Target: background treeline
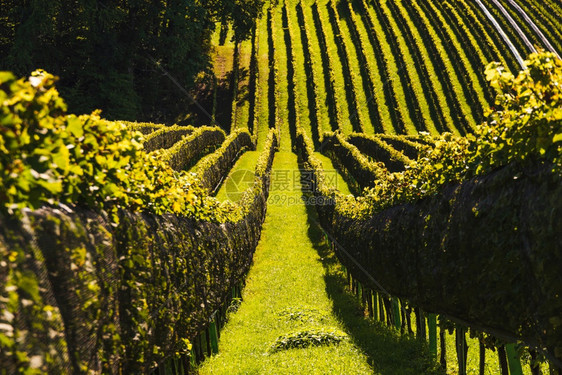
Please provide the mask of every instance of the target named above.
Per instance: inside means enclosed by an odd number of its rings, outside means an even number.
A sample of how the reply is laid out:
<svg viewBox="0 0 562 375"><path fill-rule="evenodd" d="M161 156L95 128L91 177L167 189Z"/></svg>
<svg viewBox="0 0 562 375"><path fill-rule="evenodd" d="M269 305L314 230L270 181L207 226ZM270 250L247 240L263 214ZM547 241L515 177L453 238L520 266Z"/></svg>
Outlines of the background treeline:
<svg viewBox="0 0 562 375"><path fill-rule="evenodd" d="M191 88L200 73L209 68L210 38L217 21L230 22L235 32L233 37L241 41L249 35L261 10L263 0L49 0L0 0L0 70L9 70L23 77L39 67L61 77L58 86L73 113L86 113L98 108L102 109L104 117L115 119L145 120L174 123L185 112L190 100L165 76L167 71L182 87Z"/></svg>

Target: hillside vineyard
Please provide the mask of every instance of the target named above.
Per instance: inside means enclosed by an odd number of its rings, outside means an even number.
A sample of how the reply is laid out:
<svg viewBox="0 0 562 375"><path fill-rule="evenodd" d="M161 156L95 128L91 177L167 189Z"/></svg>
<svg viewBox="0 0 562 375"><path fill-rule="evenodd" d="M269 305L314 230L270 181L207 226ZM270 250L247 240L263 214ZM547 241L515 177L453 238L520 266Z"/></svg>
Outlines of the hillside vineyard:
<svg viewBox="0 0 562 375"><path fill-rule="evenodd" d="M0 48L7 57L0 66L18 72L15 62L64 61L69 46L83 46L78 55L88 58L82 81L67 82L60 67L60 97L54 73L38 69L25 78L0 71L0 374L339 374L558 374L562 373L562 18L560 0L338 0L216 1L206 7L195 1L162 1L151 9L115 0L92 10L86 1L77 0L73 11L82 23L65 32L60 16L71 11L61 4L45 8L44 32L32 41L23 37L38 15L29 4L14 6L1 17ZM103 76L130 89L112 92L111 105L89 114L72 114L74 105L103 70L92 71L86 40L106 37L117 46L134 28L127 20L142 20L147 29L136 38L139 48L127 74ZM183 40L181 24L200 37L201 46L174 61L174 52L157 41ZM134 107L142 102L151 103L150 116L176 117L175 125L141 121L149 112ZM110 18L116 22L111 34L94 32ZM137 81L144 69L165 84ZM38 40L48 44L53 55L33 51ZM137 122L103 118L106 108L110 116L120 112ZM148 102L138 88L158 87ZM125 66L116 58L107 60L107 71ZM118 110L129 94L136 105Z"/></svg>

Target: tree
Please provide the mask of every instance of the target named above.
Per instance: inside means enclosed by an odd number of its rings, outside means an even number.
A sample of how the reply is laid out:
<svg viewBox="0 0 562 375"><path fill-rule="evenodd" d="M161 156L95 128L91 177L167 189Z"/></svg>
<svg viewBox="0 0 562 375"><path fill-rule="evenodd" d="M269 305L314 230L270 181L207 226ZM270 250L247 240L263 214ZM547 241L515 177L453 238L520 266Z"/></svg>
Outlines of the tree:
<svg viewBox="0 0 562 375"><path fill-rule="evenodd" d="M60 90L67 99L71 112L89 112L100 107L108 118L143 120L172 121L186 109L189 101L166 75L173 77L178 84L186 88L191 87L198 73L210 67L210 37L217 21L226 20L232 23L237 42L249 36L263 5L262 0L161 0L157 1L125 0L0 0L0 53L5 57L0 62L0 70L12 70L18 75L26 75L36 68L42 68L61 77Z"/></svg>

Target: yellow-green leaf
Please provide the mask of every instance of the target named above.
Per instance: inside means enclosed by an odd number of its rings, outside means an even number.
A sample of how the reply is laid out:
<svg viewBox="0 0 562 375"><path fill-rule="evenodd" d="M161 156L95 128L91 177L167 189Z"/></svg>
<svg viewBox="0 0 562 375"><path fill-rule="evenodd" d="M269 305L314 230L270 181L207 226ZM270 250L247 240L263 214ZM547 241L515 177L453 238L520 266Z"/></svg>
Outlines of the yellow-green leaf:
<svg viewBox="0 0 562 375"><path fill-rule="evenodd" d="M81 120L77 117L73 115L67 118L67 129L71 134L77 138L78 138L82 137L84 133L83 130L83 125Z"/></svg>

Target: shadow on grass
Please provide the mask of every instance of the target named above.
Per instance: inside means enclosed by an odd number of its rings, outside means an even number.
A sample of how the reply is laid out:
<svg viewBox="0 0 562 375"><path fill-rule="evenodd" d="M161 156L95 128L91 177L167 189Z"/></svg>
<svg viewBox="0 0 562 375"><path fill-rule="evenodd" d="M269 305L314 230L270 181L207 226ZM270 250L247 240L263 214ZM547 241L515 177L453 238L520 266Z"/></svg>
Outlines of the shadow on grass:
<svg viewBox="0 0 562 375"><path fill-rule="evenodd" d="M377 322L365 316L364 308L359 303L356 297L352 295L347 287L347 280L340 262L330 247L320 226L317 212L314 206L307 204L307 211L309 227L309 236L320 257L325 270L325 277L326 289L329 297L333 302L333 313L343 324L344 328L358 348L368 356L368 363L372 366L374 373L386 375L415 375L426 374L445 375L444 371L439 368L439 364L430 358L429 350L426 343L407 335L401 336L399 332L385 325L381 322Z"/></svg>

